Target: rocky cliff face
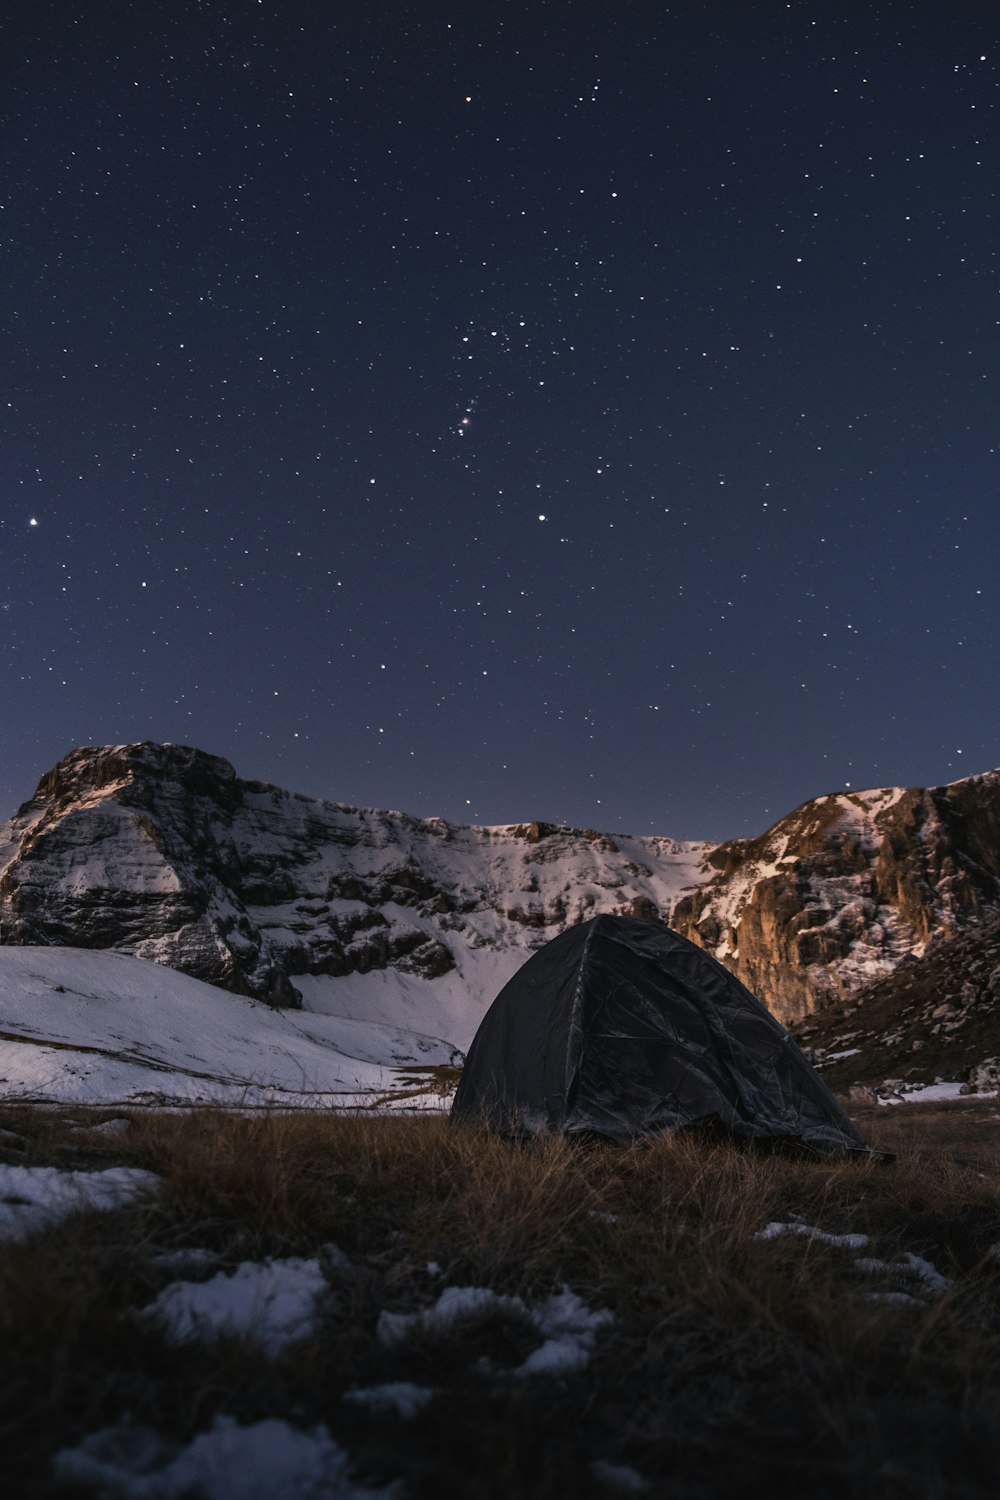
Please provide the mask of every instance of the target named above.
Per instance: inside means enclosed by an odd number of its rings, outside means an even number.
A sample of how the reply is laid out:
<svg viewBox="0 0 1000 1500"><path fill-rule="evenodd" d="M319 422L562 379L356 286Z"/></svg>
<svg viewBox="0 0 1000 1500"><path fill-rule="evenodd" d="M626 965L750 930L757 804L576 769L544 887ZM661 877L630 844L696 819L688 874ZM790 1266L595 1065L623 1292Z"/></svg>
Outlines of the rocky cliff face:
<svg viewBox="0 0 1000 1500"><path fill-rule="evenodd" d="M864 991L855 1002L829 1008L796 1028L796 1038L836 1092L855 1092L855 1098L891 1097L915 1086L950 1080L964 1081L969 1091L995 1091L1000 1083L1000 916L992 915L955 934L936 936L921 959L905 958L890 975Z"/></svg>
<svg viewBox="0 0 1000 1500"><path fill-rule="evenodd" d="M119 948L279 1006L295 1005L310 983L371 977L423 995L451 987L477 1016L519 961L566 926L606 910L667 922L716 954L787 1023L853 995L923 948L932 935L961 930L1000 906L1000 771L929 791L892 789L821 797L800 807L757 839L714 844L609 835L534 822L486 829L319 801L240 779L226 761L183 746L143 744L74 751L42 779L34 798L0 829L0 942Z"/></svg>
<svg viewBox="0 0 1000 1500"><path fill-rule="evenodd" d="M788 1024L835 1002L849 1000L865 987L889 975L905 957L920 954L932 938L956 933L1000 906L1000 773L994 771L937 789L894 789L826 795L802 805L756 840L723 843L708 856L713 872L702 887L681 899L671 916L674 927L715 953Z"/></svg>
<svg viewBox="0 0 1000 1500"><path fill-rule="evenodd" d="M232 881L239 861L228 833L246 793L228 762L184 747L143 745L74 751L42 778L34 797L0 833L0 939L5 942L114 948L163 963L240 993L255 995L277 1005L294 1005L298 1001L279 956L233 896Z"/></svg>

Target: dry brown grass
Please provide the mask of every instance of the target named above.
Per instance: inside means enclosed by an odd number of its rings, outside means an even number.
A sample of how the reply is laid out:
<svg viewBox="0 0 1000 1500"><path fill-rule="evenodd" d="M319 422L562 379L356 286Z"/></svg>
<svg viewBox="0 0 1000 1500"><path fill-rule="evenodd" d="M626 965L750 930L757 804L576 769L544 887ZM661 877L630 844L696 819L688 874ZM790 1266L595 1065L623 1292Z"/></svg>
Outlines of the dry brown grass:
<svg viewBox="0 0 1000 1500"><path fill-rule="evenodd" d="M50 1453L128 1414L182 1440L205 1428L219 1411L247 1421L277 1414L302 1427L325 1423L372 1481L402 1480L413 1498L611 1496L615 1489L590 1466L595 1459L631 1465L658 1495L751 1497L809 1492L817 1496L993 1496L1000 1424L1000 1182L990 1109L963 1112L882 1112L878 1143L900 1151L895 1164L802 1162L679 1137L632 1150L561 1139L520 1146L438 1119L137 1112L124 1136L96 1136L68 1125L65 1111L0 1110L5 1160L90 1168L122 1163L154 1170L164 1181L156 1200L106 1216L86 1215L28 1245L0 1247L0 1435L17 1495L51 1495ZM225 1267L266 1256L313 1255L332 1242L351 1258L350 1272L331 1270L331 1308L315 1334L286 1359L271 1360L240 1339L172 1352L129 1316L172 1278L155 1264L156 1254L188 1245L214 1249ZM589 1304L614 1312L588 1369L570 1378L518 1381L504 1375L539 1342L522 1317L502 1313L389 1349L374 1336L380 1311L427 1307L446 1285L485 1286L532 1301L568 1285ZM955 1283L950 1291L896 1306L866 1294L917 1286L902 1273L859 1273L851 1250L804 1237L754 1238L772 1219L870 1235L868 1254L891 1262L916 1253ZM360 1413L342 1400L349 1388L406 1378L444 1392L412 1422Z"/></svg>

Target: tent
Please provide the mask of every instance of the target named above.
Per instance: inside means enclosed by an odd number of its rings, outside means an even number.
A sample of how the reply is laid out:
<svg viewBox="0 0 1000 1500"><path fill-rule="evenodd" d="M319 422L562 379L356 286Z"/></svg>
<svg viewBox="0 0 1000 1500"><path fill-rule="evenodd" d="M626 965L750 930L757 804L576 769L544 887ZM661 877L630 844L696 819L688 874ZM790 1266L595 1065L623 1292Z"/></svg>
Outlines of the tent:
<svg viewBox="0 0 1000 1500"><path fill-rule="evenodd" d="M620 1142L689 1128L708 1128L735 1139L766 1144L794 1144L821 1155L868 1151L864 1141L801 1051L758 999L708 953L660 924L604 914L567 930L534 954L509 981L488 1010L471 1045L452 1109L452 1118L483 1119L503 1133L594 1133Z"/></svg>

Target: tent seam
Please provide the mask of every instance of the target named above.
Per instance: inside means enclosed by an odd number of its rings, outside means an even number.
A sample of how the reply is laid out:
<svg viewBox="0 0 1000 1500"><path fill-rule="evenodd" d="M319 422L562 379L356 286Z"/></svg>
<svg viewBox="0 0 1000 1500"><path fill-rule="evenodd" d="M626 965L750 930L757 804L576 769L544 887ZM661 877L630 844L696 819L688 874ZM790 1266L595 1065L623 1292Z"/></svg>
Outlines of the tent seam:
<svg viewBox="0 0 1000 1500"><path fill-rule="evenodd" d="M582 995L585 969L588 961L590 948L595 932L600 924L598 918L591 926L586 938L578 966L569 1025L569 1035L577 1044L571 1055L568 1049L567 1065L564 1077L564 1105L567 1115L575 1098L574 1086L578 1081L582 1065L583 1045L583 1029L580 1019L582 1007Z"/></svg>

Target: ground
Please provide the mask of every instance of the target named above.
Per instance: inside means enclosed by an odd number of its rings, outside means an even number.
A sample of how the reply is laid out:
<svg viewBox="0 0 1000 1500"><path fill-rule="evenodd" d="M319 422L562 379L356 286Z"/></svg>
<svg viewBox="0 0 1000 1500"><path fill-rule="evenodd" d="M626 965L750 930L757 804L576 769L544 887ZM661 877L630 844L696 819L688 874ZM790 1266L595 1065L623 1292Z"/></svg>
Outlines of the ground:
<svg viewBox="0 0 1000 1500"><path fill-rule="evenodd" d="M688 1137L632 1149L560 1140L517 1146L437 1119L206 1111L98 1111L0 1106L0 1385L5 1469L19 1496L202 1497L212 1500L365 1500L375 1494L420 1500L644 1494L698 1499L801 1494L804 1472L816 1497L993 1497L1000 1417L1000 1111L995 1098L856 1111L857 1122L879 1152L860 1162L764 1156Z"/></svg>

